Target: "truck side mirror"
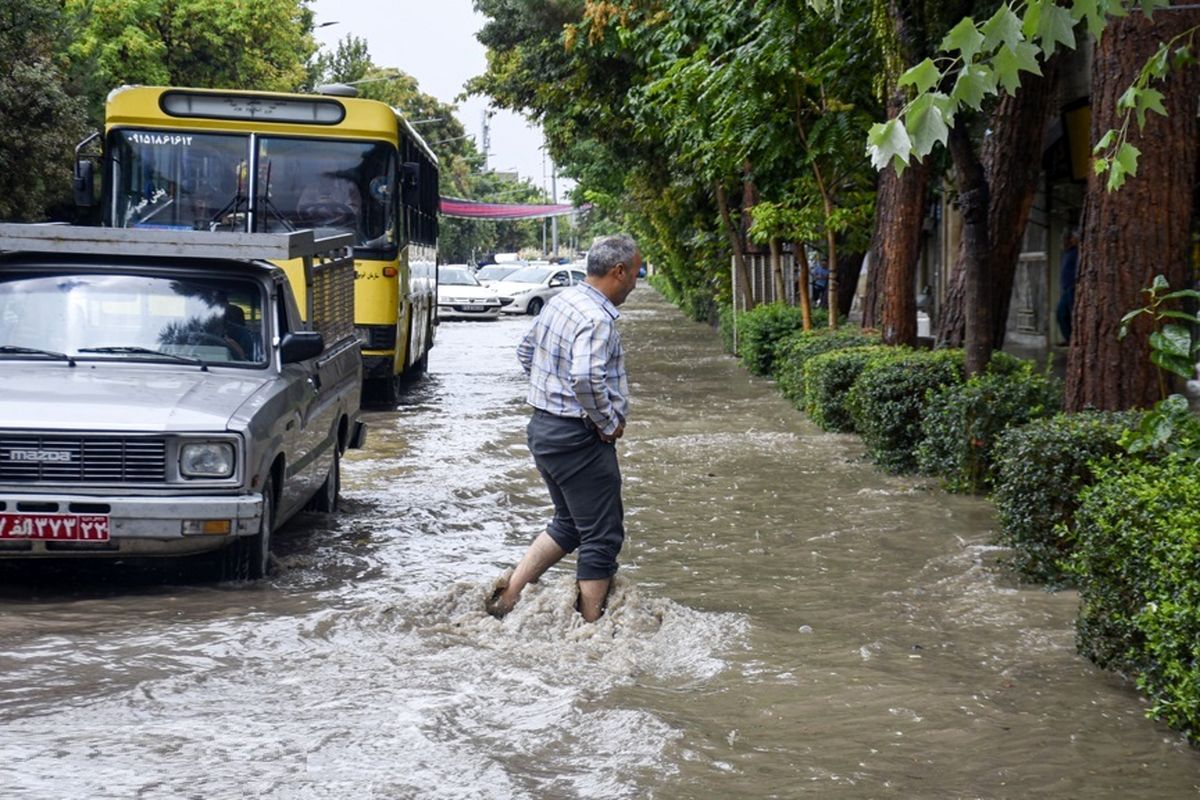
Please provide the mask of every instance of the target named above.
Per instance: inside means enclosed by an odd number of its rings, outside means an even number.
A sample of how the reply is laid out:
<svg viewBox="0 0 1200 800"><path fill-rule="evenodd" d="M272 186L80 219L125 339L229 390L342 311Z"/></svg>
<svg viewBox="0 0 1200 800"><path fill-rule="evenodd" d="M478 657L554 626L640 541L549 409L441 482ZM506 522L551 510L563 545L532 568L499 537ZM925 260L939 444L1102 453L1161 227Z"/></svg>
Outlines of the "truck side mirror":
<svg viewBox="0 0 1200 800"><path fill-rule="evenodd" d="M320 332L306 331L296 331L285 334L280 344L281 363L286 364L299 362L313 358L325 351L325 344L323 336Z"/></svg>
<svg viewBox="0 0 1200 800"><path fill-rule="evenodd" d="M416 205L419 200L420 176L420 162L404 162L401 166L401 176L402 200L405 205Z"/></svg>
<svg viewBox="0 0 1200 800"><path fill-rule="evenodd" d="M92 161L86 158L81 158L76 162L73 180L74 197L76 206L83 208L90 208L95 205L94 186L94 165Z"/></svg>

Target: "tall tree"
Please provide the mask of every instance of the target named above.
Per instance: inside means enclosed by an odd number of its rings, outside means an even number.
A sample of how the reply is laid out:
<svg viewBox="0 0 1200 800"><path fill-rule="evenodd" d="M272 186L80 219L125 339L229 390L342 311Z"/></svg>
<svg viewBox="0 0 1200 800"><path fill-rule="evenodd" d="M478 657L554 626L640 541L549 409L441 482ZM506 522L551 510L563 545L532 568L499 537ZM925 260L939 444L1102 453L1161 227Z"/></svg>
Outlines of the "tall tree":
<svg viewBox="0 0 1200 800"><path fill-rule="evenodd" d="M5 134L0 137L0 220L38 221L46 218L50 208L70 196L73 148L84 135L86 120L83 101L75 92L68 75L68 64L62 56L69 34L57 0L7 0L0 10L0 120Z"/></svg>
<svg viewBox="0 0 1200 800"><path fill-rule="evenodd" d="M145 84L283 91L297 90L310 81L307 63L318 48L312 36L312 12L303 0L244 0L216 3L205 0L63 0L66 13L79 20L79 32L70 49L72 58L90 65L92 114L100 119L104 97L112 88L124 84Z"/></svg>

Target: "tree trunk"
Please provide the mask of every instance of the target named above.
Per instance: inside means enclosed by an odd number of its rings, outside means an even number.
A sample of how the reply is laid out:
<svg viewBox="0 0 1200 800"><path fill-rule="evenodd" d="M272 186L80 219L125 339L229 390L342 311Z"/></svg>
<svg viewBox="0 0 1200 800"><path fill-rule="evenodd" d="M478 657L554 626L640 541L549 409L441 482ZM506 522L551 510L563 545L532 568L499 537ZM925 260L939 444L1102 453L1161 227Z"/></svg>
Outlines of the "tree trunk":
<svg viewBox="0 0 1200 800"><path fill-rule="evenodd" d="M950 131L948 144L954 163L959 196L958 201L964 221L963 235L964 269L964 301L966 321L964 343L967 376L975 375L984 371L991 356L992 348L992 324L991 277L989 270L989 237L988 233L989 191L982 164L976 154L968 132L968 115L964 113Z"/></svg>
<svg viewBox="0 0 1200 800"><path fill-rule="evenodd" d="M1143 314L1122 341L1116 338L1123 313L1145 304L1141 290L1149 286L1157 273L1165 276L1173 288L1182 288L1188 280L1188 256L1197 160L1197 118L1200 70L1190 66L1175 70L1157 88L1164 92L1168 117L1148 113L1145 130L1130 129L1130 140L1141 152L1137 173L1118 192L1105 191L1105 176L1091 176L1082 230L1079 267L1067 372L1066 407L1074 412L1088 407L1111 410L1151 405L1159 399L1157 370L1149 360L1148 334L1152 328ZM1137 13L1111 22L1095 49L1092 80L1092 142L1119 123L1117 103L1147 59L1170 37L1200 23L1200 13L1189 11L1156 12L1152 21Z"/></svg>
<svg viewBox="0 0 1200 800"><path fill-rule="evenodd" d="M891 166L884 169L880 177L870 257L867 292L864 302L863 326L880 329L884 343L890 344L915 345L917 336L915 283L921 243L923 217L930 172L929 158L919 162L915 161L899 176ZM894 117L903 105L904 97L897 92L889 101L889 116Z"/></svg>
<svg viewBox="0 0 1200 800"><path fill-rule="evenodd" d="M992 346L997 349L1003 346L1017 264L1041 172L1043 145L1042 136L1032 133L1044 130L1058 75L1058 57L1043 64L1043 76L1023 74L1021 86L1016 95L1003 94L989 118L990 135L985 137L979 151L989 192L988 225L989 232L988 271L991 276L992 320ZM958 347L963 345L966 330L965 279L965 241L961 241L939 312L937 338L940 345Z"/></svg>
<svg viewBox="0 0 1200 800"><path fill-rule="evenodd" d="M810 272L806 249L804 242L796 241L794 245L795 258L797 259L798 269L796 292L797 299L802 311L803 330L812 330L811 300L809 288Z"/></svg>
<svg viewBox="0 0 1200 800"><path fill-rule="evenodd" d="M737 284L734 288L734 301L736 305L739 291L743 299L743 307L747 310L752 309L755 305L740 231L734 226L726 192L719 180L713 183L719 211L733 252L734 268Z"/></svg>

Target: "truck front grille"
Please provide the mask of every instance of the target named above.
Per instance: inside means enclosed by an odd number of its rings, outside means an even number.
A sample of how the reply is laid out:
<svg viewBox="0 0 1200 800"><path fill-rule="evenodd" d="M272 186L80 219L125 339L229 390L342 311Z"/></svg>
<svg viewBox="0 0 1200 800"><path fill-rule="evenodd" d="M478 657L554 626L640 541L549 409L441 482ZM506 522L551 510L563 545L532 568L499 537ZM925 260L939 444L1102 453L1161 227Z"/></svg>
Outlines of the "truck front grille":
<svg viewBox="0 0 1200 800"><path fill-rule="evenodd" d="M166 481L166 441L159 439L140 437L54 434L50 435L0 435L0 482L50 482L92 484L107 483L161 483Z"/></svg>

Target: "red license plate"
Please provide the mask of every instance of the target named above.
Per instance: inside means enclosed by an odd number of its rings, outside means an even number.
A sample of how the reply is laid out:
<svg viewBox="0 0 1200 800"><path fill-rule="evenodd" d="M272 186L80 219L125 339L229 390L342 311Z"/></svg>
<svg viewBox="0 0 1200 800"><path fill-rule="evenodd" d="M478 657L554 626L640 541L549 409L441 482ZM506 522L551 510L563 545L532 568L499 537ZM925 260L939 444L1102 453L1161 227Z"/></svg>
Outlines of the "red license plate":
<svg viewBox="0 0 1200 800"><path fill-rule="evenodd" d="M109 517L101 515L14 513L0 513L0 539L29 539L67 541L109 541Z"/></svg>

